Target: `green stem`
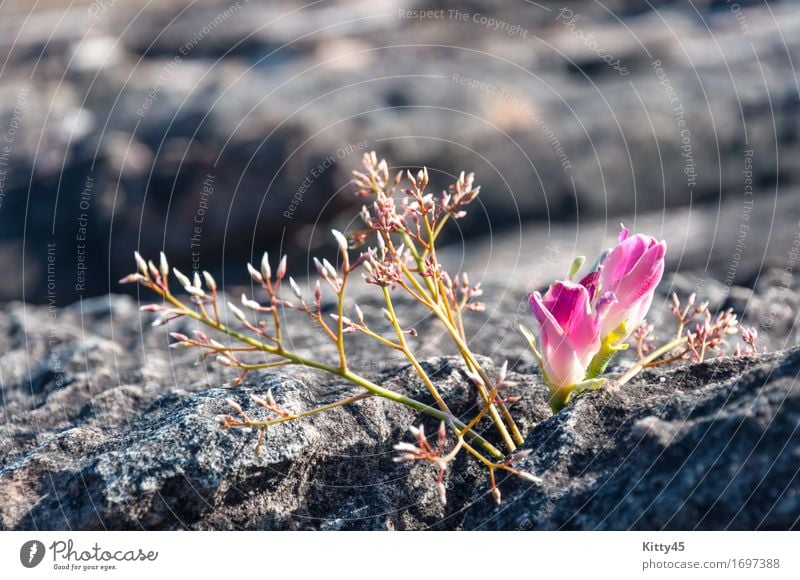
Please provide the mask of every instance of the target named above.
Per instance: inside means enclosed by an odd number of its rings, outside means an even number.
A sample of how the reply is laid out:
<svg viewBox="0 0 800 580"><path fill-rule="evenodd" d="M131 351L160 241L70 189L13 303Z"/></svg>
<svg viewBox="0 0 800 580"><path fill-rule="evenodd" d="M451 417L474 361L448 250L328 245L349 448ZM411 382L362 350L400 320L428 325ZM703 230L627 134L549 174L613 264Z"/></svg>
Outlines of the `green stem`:
<svg viewBox="0 0 800 580"><path fill-rule="evenodd" d="M460 429L464 428L465 424L448 413L436 409L416 400L380 386L365 378L350 371L309 359L285 350L281 347L272 347L224 325L203 316L187 306L169 293L164 293L164 298L174 306L180 309L188 316L214 329L265 352L282 357L297 364L327 372L341 377L362 387L373 394L419 411L447 423L451 423ZM494 457L502 458L504 454L477 433L471 430L465 434L475 440L485 450Z"/></svg>
<svg viewBox="0 0 800 580"><path fill-rule="evenodd" d="M618 384L625 384L631 380L636 376L650 363L688 341L687 337L683 336L668 343L659 348L637 363L617 379Z"/></svg>
<svg viewBox="0 0 800 580"><path fill-rule="evenodd" d="M293 420L300 419L353 403L373 396L371 392L364 392L357 395L299 413L276 418L265 421L247 421L231 425L231 427L263 428L268 427Z"/></svg>
<svg viewBox="0 0 800 580"><path fill-rule="evenodd" d="M407 345L404 334L396 315L391 298L389 288L385 286L382 288L386 305L401 348L400 349L412 365L417 373L420 377L434 400L443 412L450 413L449 408L416 358Z"/></svg>

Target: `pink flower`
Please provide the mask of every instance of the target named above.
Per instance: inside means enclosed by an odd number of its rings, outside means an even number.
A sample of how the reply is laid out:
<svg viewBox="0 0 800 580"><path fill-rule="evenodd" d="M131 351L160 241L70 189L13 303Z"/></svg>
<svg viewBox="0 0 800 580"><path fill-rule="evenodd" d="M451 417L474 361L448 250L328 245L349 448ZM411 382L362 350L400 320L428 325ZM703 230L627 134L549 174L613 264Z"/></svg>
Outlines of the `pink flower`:
<svg viewBox="0 0 800 580"><path fill-rule="evenodd" d="M584 380L588 365L600 347L601 320L597 310L604 311L610 305L607 297L601 299L600 309L592 309L589 291L583 285L569 281L556 281L543 296L537 291L530 296L531 309L538 322L538 340L542 369L552 390L570 389Z"/></svg>
<svg viewBox="0 0 800 580"><path fill-rule="evenodd" d="M653 237L640 234L629 237L627 229L622 225L619 244L613 248L600 267L599 275L588 284L591 290L595 290L595 284L604 293L612 293L616 299L608 308L603 318L601 336L606 337L625 321L628 334L634 330L644 319L651 305L656 287L661 280L664 270L664 258L666 250L666 241L657 242Z"/></svg>

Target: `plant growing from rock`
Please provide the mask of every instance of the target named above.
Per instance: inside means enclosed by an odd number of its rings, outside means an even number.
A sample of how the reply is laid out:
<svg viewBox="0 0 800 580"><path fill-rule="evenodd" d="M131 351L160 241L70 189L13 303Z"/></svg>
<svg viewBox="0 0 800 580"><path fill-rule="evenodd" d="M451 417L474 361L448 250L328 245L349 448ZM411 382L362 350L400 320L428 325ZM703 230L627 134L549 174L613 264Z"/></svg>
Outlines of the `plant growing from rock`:
<svg viewBox="0 0 800 580"><path fill-rule="evenodd" d="M428 171L390 173L388 163L371 153L364 156L364 172L354 172L357 195L366 200L361 212L365 227L348 236L333 230L340 257L338 268L326 260L314 260L318 276L312 295L306 295L288 274L285 255L274 268L266 252L258 267L248 263L249 275L262 292L261 297L242 295L240 305L222 299L214 278L207 272L189 277L169 265L163 253L158 266L135 253L138 271L122 279L123 283L138 283L162 297L162 304L148 304L141 309L159 314L156 325L180 318L190 318L235 340L237 347L222 343L197 330L193 337L173 332L173 347L198 349L204 358L214 357L219 364L239 370L233 385L238 385L252 371L288 365L301 365L330 373L357 385L364 391L339 401L299 412L284 409L270 392L252 399L266 413L264 418L252 418L233 400L228 401L232 412L219 418L224 428L258 428L260 449L268 428L377 396L440 420L436 446L431 446L424 436L424 428L411 428L417 443L398 443L399 461L426 461L439 468L437 483L444 501L443 474L463 449L488 469L493 496L499 501L501 496L495 481L495 471L506 471L533 482L539 479L515 468L513 464L528 453L517 448L524 441L508 407L515 399L506 395L505 364L497 376L490 375L469 347L463 320L468 311L482 310L480 285L471 285L467 274L450 275L438 260L436 243L448 221L464 217L468 205L477 198L480 188L474 185L474 175L462 173L456 182L438 196L428 192ZM468 369L468 376L482 405L476 415L465 422L454 415L414 352L415 330L404 325L395 308L395 292L403 292L429 311L453 342ZM361 333L384 347L402 353L432 397L432 405L379 385L352 367L347 355L346 336ZM319 360L296 353L284 339L285 316L292 313L303 317L337 348L338 360ZM348 282L358 273L379 292L385 304L381 315L392 324L392 336L378 332L360 307L347 299ZM325 291L335 295L335 312L326 314L322 304ZM173 278L188 296L179 299L169 287ZM263 362L253 362L246 357L256 354L269 358ZM492 437L483 433L485 422L497 433ZM368 245L356 258L351 249Z"/></svg>
<svg viewBox="0 0 800 580"><path fill-rule="evenodd" d="M284 255L274 268L266 252L258 267L248 263L249 274L262 296L241 296L240 305L222 299L215 280L208 272L195 272L191 278L170 266L162 253L159 266L135 253L138 271L122 279L123 284L137 282L162 297L162 303L144 305L142 310L159 314L155 326L180 318L190 318L234 340L225 345L197 329L192 337L173 331L174 348L192 348L239 372L230 385L239 385L250 372L289 365L298 365L328 372L362 388L356 395L300 412L283 407L270 392L252 398L265 417L250 417L236 401L228 399L229 413L219 417L222 427L258 429L257 452L264 445L267 429L377 396L440 420L435 445L429 442L423 425L410 428L415 442L398 442L396 462L421 461L434 465L438 472L436 483L445 502L444 475L462 449L487 468L492 492L498 503L502 497L495 478L496 471L505 471L535 483L540 479L513 466L530 452L518 448L524 441L509 408L519 397L507 396L506 364L492 377L469 347L463 317L470 311L482 310L480 285L471 285L465 272L451 276L438 261L436 243L447 222L465 216L467 207L480 194L473 175L464 173L438 197L428 192L428 170L390 174L388 164L371 153L364 156L364 172L354 172L358 195L366 200L360 213L365 227L347 236L333 229L339 255L339 265L314 259L318 277L312 294L307 296L293 278L287 276L287 260ZM535 333L521 326L550 390L550 405L554 413L564 408L576 393L601 386L607 380L602 376L612 358L635 340L638 361L616 381L626 383L644 369L681 360L703 361L712 351L722 352L728 336L740 330L736 316L729 309L713 317L705 304L696 305L694 294L684 306L674 295L672 311L678 326L674 339L654 349L652 327L644 321L664 269L665 243L641 234L631 236L623 225L618 245L602 255L579 283L573 280L585 261L577 257L566 280L555 281L544 295L534 291L529 300L537 325ZM447 333L463 359L480 405L475 415L467 420L455 416L413 350L417 331L404 325L395 308L396 292L403 293L425 308ZM349 364L346 336L357 332L404 356L429 393L433 405L378 384ZM338 356L332 361L306 356L292 349L283 336L287 315L301 316L335 346ZM383 301L382 315L392 326L390 336L379 331L360 307L347 298L348 283L357 272L377 290ZM736 355L757 353L755 329L743 329L744 350L737 346ZM335 296L335 312L326 313L322 296L327 292ZM175 296L169 286L173 277L186 294L185 300ZM350 255L354 248L367 247L356 256ZM250 360L255 353L263 357L258 363ZM495 434L486 434L487 424Z"/></svg>
<svg viewBox="0 0 800 580"><path fill-rule="evenodd" d="M677 329L673 339L658 347L654 347L653 327L644 320L652 303L655 290L663 275L666 243L641 234L630 236L626 227L622 226L618 245L601 255L589 273L576 283L572 281L586 259L580 256L573 263L567 280L553 282L543 297L538 291L530 295L531 310L537 322L536 333L521 325L521 330L533 351L550 391L550 406L555 413L563 409L575 394L604 385L606 380L602 376L612 358L619 352L628 349L628 339L632 337L636 344L637 360L632 367L615 380L619 384L625 384L646 368L684 360L703 362L712 351L724 356L728 337L740 331L739 321L731 308L712 316L707 303L695 304L696 297L693 293L683 306L676 293L672 295L672 312L677 322ZM734 355L748 355L757 353L755 328L741 327L744 349L737 345Z"/></svg>

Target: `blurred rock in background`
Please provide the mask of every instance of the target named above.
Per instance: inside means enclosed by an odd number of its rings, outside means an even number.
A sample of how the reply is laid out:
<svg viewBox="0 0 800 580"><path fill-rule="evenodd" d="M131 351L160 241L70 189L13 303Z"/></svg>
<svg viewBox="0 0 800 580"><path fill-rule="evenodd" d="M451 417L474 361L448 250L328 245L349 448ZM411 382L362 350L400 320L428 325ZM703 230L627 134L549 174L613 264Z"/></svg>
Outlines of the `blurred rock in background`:
<svg viewBox="0 0 800 580"><path fill-rule="evenodd" d="M381 0L346 2L166 1L144 7L129 0L27 3L18 0L2 4L0 23L0 253L6 271L0 282L0 300L65 303L119 289L116 280L131 270L133 249L152 256L162 247L179 268L207 268L231 283L244 282L243 262L264 250L289 253L301 274L313 254L332 255L328 228L345 228L357 219L358 203L347 183L363 152L374 149L400 167L429 166L435 190L445 187L460 169L475 170L482 186L481 205L451 235L454 261L465 258L474 270L490 267L527 282L538 277L531 259L543 259L548 242L562 249L552 264L561 269L575 253L592 253L611 241L621 218L631 225L648 224L671 242L673 267L752 287L765 265L785 270L800 226L799 112L800 12L790 2L605 2L432 2ZM468 251L457 242L472 237Z"/></svg>

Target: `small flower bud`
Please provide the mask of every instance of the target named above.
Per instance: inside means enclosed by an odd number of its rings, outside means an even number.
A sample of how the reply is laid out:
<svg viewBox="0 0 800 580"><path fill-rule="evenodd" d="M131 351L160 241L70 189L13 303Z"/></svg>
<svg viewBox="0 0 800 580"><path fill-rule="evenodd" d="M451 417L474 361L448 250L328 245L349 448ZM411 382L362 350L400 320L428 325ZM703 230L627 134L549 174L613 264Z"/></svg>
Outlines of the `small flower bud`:
<svg viewBox="0 0 800 580"><path fill-rule="evenodd" d="M252 394L250 396L252 401L256 403L258 405L264 408L268 408L268 404L266 400L262 398Z"/></svg>
<svg viewBox="0 0 800 580"><path fill-rule="evenodd" d="M236 306L230 302L227 302L227 305L236 318L245 323L246 319L245 314Z"/></svg>
<svg viewBox="0 0 800 580"><path fill-rule="evenodd" d="M348 249L348 243L346 237L342 233L335 229L332 229L331 231L337 243L342 254L346 254Z"/></svg>
<svg viewBox="0 0 800 580"><path fill-rule="evenodd" d="M191 286L191 282L189 278L182 273L176 268L173 268L173 273L180 284L184 287Z"/></svg>
<svg viewBox="0 0 800 580"><path fill-rule="evenodd" d="M302 301L302 293L300 288L292 277L290 277L289 280L290 286L292 290L292 291L297 298Z"/></svg>
<svg viewBox="0 0 800 580"><path fill-rule="evenodd" d="M169 274L169 267L167 259L165 254L162 250L160 253L160 262L159 267L162 278L166 280Z"/></svg>
<svg viewBox="0 0 800 580"><path fill-rule="evenodd" d="M492 493L497 504L501 504L502 499L502 495L499 489L500 488L495 487L492 489Z"/></svg>
<svg viewBox="0 0 800 580"><path fill-rule="evenodd" d="M269 262L269 257L267 252L264 252L261 262L261 273L264 280L270 280L272 276L271 275L271 268Z"/></svg>
<svg viewBox="0 0 800 580"><path fill-rule="evenodd" d="M287 271L287 257L285 254L281 259L277 270L276 277L278 280L282 280L285 276Z"/></svg>
<svg viewBox="0 0 800 580"><path fill-rule="evenodd" d="M528 472L522 471L518 471L517 475L522 478L522 479L531 483L541 483L542 479Z"/></svg>
<svg viewBox="0 0 800 580"><path fill-rule="evenodd" d="M254 268L249 262L247 265L248 272L254 282L258 284L264 284L264 279L259 271Z"/></svg>
<svg viewBox="0 0 800 580"><path fill-rule="evenodd" d="M334 278L334 279L338 277L338 274L335 267L326 259L323 259L323 264L325 269L330 277Z"/></svg>
<svg viewBox="0 0 800 580"><path fill-rule="evenodd" d="M212 292L216 292L217 288L216 282L212 275L208 271L203 271L203 276L208 287Z"/></svg>
<svg viewBox="0 0 800 580"><path fill-rule="evenodd" d="M237 363L230 358L226 356L222 355L217 355L216 357L216 361L224 366L226 366L233 367L238 366Z"/></svg>
<svg viewBox="0 0 800 580"><path fill-rule="evenodd" d="M391 313L385 308L383 308L382 311L384 318L388 321L393 323L394 319Z"/></svg>
<svg viewBox="0 0 800 580"><path fill-rule="evenodd" d="M235 401L231 398L227 398L225 401L236 413L243 414L244 412L243 408Z"/></svg>
<svg viewBox="0 0 800 580"><path fill-rule="evenodd" d="M194 286L188 285L184 289L187 293L191 295L199 298L203 298L206 296L204 291Z"/></svg>
<svg viewBox="0 0 800 580"><path fill-rule="evenodd" d="M243 305L247 308L257 311L261 309L261 305L254 300L250 299L243 293L241 297L241 301Z"/></svg>
<svg viewBox="0 0 800 580"><path fill-rule="evenodd" d="M149 277L149 273L147 264L137 250L134 253L135 260L137 264L138 269L141 274L146 277Z"/></svg>
<svg viewBox="0 0 800 580"><path fill-rule="evenodd" d="M120 284L127 284L142 281L145 279L140 273L136 273L134 274L130 274L124 277L117 282Z"/></svg>

